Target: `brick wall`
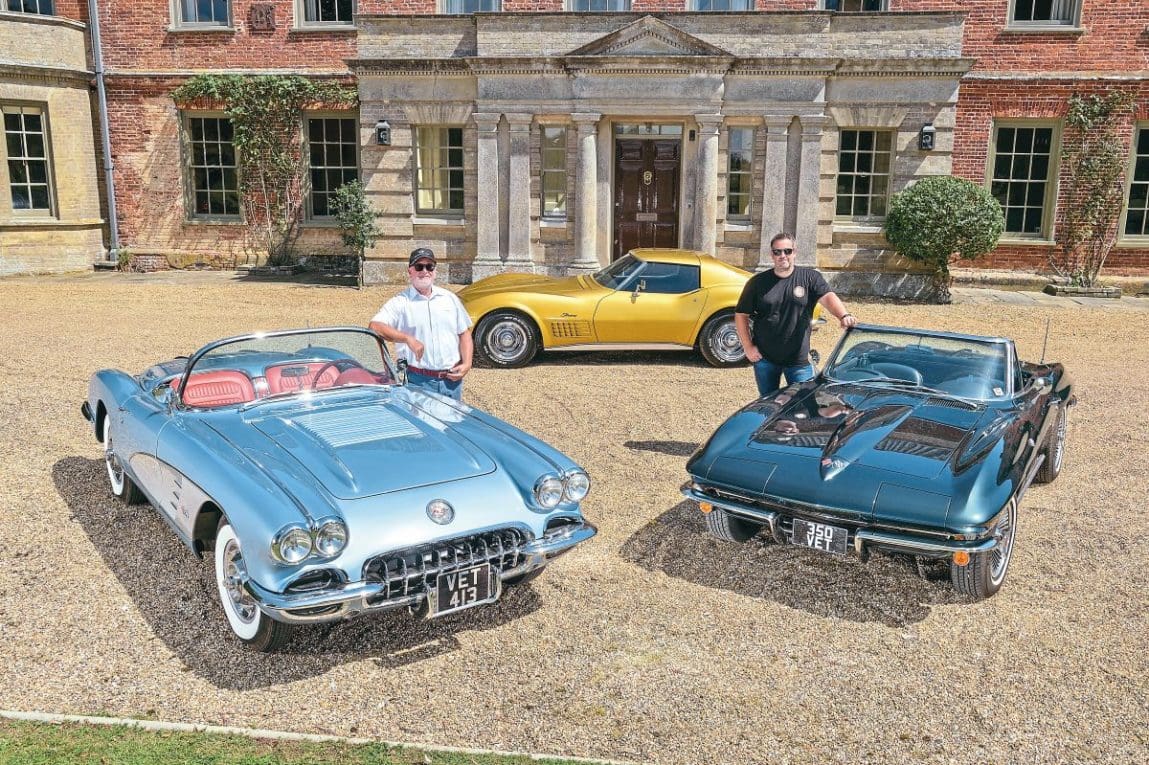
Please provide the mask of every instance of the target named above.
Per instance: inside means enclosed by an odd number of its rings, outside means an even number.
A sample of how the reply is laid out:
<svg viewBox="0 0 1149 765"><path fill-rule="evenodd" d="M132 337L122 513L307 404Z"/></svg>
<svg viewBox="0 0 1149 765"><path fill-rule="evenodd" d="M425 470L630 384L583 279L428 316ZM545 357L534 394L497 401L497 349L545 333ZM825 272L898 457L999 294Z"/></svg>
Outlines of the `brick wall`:
<svg viewBox="0 0 1149 765"><path fill-rule="evenodd" d="M108 71L126 70L151 71L201 69L286 69L294 71L343 72L347 70L344 60L355 55L355 30L304 30L295 28L292 0L275 1L276 28L272 31L252 31L249 22L253 0L232 0L234 30L192 30L172 31L171 4L166 0L106 0L100 4L104 61ZM360 2L361 7L370 6L369 2Z"/></svg>
<svg viewBox="0 0 1149 765"><path fill-rule="evenodd" d="M1063 121L1069 96L1074 92L1100 92L1109 87L1121 87L1136 92L1139 106L1136 120L1149 120L1149 82L1109 83L1078 81L1008 81L974 80L962 83L960 92L955 140L953 174L978 183L986 183L989 146L995 120L1044 119ZM1003 244L987 257L967 264L974 267L1043 271L1047 269L1047 259L1053 247L1045 244ZM1105 272L1132 274L1149 272L1149 249L1118 244L1107 258ZM1121 131L1127 150L1132 152L1133 123L1126 123ZM1059 189L1067 188L1064 174L1059 181Z"/></svg>

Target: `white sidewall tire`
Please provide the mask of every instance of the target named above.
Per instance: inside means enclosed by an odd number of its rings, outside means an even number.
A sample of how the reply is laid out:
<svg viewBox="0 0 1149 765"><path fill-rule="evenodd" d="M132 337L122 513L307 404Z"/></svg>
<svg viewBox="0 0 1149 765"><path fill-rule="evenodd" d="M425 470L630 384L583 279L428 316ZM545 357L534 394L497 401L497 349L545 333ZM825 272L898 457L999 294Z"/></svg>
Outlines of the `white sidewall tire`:
<svg viewBox="0 0 1149 765"><path fill-rule="evenodd" d="M254 640L259 632L262 620L268 618L256 607L254 618L247 622L237 610L225 583L227 560L229 554L229 545L239 550L239 540L231 526L225 522L218 530L214 553L216 581L221 603L230 627L239 638L246 641Z"/></svg>
<svg viewBox="0 0 1149 765"><path fill-rule="evenodd" d="M122 467L117 471L113 466L114 455L109 452L114 445L112 435L111 416L105 419L103 430L103 444L105 451L105 464L111 490L114 496L123 497L125 476Z"/></svg>

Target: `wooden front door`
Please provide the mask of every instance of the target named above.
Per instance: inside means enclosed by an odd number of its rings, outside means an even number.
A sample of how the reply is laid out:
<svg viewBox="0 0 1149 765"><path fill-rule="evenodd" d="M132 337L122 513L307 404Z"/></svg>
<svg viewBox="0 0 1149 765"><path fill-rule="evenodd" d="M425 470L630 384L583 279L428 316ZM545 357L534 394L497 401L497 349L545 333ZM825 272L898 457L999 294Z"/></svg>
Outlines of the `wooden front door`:
<svg viewBox="0 0 1149 765"><path fill-rule="evenodd" d="M681 144L679 140L615 138L614 238L612 260L620 258L633 248L644 247L664 247L673 248L678 246L678 211Z"/></svg>

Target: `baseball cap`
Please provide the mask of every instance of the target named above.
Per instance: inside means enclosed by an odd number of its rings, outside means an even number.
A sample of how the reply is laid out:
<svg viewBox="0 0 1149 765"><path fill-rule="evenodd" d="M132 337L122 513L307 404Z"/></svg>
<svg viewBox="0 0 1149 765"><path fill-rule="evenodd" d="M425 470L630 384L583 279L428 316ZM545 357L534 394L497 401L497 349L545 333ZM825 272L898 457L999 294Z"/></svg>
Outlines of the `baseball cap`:
<svg viewBox="0 0 1149 765"><path fill-rule="evenodd" d="M413 265L420 260L429 260L433 265L437 263L434 252L430 248L420 247L415 249L410 253L409 260L409 266Z"/></svg>

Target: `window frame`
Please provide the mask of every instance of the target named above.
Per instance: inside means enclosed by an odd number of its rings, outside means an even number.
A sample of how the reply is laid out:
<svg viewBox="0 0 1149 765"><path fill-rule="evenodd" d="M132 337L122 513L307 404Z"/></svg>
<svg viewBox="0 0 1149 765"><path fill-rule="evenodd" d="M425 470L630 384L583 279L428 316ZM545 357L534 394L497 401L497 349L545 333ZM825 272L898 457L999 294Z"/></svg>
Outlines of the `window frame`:
<svg viewBox="0 0 1149 765"><path fill-rule="evenodd" d="M417 124L412 126L413 136L412 146L414 171L413 175L414 211L417 217L462 219L465 213L466 189L465 127L459 124ZM449 174L458 170L462 175L458 189L462 197L462 207L427 208L420 205L420 195L424 190L421 184L422 168L420 164L421 152L421 133L425 130L449 131L458 130L460 163L457 167L446 164L445 171ZM449 206L453 188L449 179L445 189L445 197ZM444 188L436 185L428 189L432 194L444 192ZM437 147L439 151L449 151L453 148L448 142ZM435 174L444 172L444 167L438 165L432 170Z"/></svg>
<svg viewBox="0 0 1149 765"><path fill-rule="evenodd" d="M502 12L502 0L439 0L440 13L444 15L471 15L475 13L491 13ZM490 3L497 7L486 9L482 9L462 10L454 11L450 9L452 3L461 3L474 2L478 4Z"/></svg>
<svg viewBox="0 0 1149 765"><path fill-rule="evenodd" d="M887 218L893 192L894 168L897 157L897 143L898 129L890 127L847 126L838 128L838 146L836 154L837 166L834 177L834 212L833 219L838 222L851 222L861 224L881 223ZM850 214L842 214L838 212L838 205L841 195L838 189L840 179L842 175L842 136L847 133L870 133L874 134L874 146L869 152L871 157L876 158L881 151L878 147L878 136L886 136L889 140L888 154L889 158L887 170L884 175L886 188L882 195L885 211L880 214L873 213L873 201L878 195L873 192L871 179L871 188L864 195L852 192L849 196L852 200L864 196L867 200L867 213L860 215L853 212L854 206L852 202ZM848 173L853 178L864 176L869 178L882 177L882 174L872 170L876 163L871 163L871 170L864 173L859 173L856 168ZM856 148L853 153L857 155L861 152Z"/></svg>
<svg viewBox="0 0 1149 765"><path fill-rule="evenodd" d="M310 126L311 120L334 120L351 122L353 130L352 140L348 143L340 141L336 143L324 140L324 145L334 145L338 146L351 145L354 150L354 167L355 177L351 180L361 180L361 150L359 138L359 113L332 111L310 111L304 113L302 118L303 146L306 160L305 193L305 221L317 223L335 223L335 216L330 213L324 215L316 214L314 210L315 192L312 179L312 172L315 168L311 161L311 149L312 143ZM350 167L346 165L328 165L321 166L326 170L339 170L344 171ZM322 192L332 197L338 187ZM345 179L341 185L350 182Z"/></svg>
<svg viewBox="0 0 1149 765"><path fill-rule="evenodd" d="M1051 129L1049 162L1042 208L1042 222L1041 231L1037 234L1026 234L1022 232L1014 232L1004 229L1001 238L1002 242L1051 245L1054 240L1053 228L1055 224L1057 195L1060 176L1060 155L1062 124L1059 120L1012 118L994 118L990 126L986 165L986 188L993 195L994 167L997 156L998 131L1002 128L1046 128ZM1004 205L1002 209L1008 227L1008 216Z"/></svg>
<svg viewBox="0 0 1149 765"><path fill-rule="evenodd" d="M1121 244L1135 245L1143 247L1149 244L1149 179L1142 181L1135 181L1135 173L1138 157L1143 156L1145 162L1149 165L1149 145L1144 155L1138 155L1138 142L1142 137L1149 143L1149 122L1139 121L1135 123L1130 148L1130 158L1126 172L1126 180L1122 203L1122 209L1119 221L1117 241ZM1135 183L1146 186L1146 203L1144 208L1138 208L1144 215L1142 227L1145 233L1135 234L1126 234L1126 229L1133 187Z"/></svg>
<svg viewBox="0 0 1149 765"><path fill-rule="evenodd" d="M1029 21L1017 21L1016 16L1019 2L1032 3L1036 0L1009 0L1006 19L1006 29L1013 31L1035 31L1039 32L1058 31L1080 31L1083 5L1082 0L1064 0L1073 4L1069 17L1066 21L1047 20Z"/></svg>
<svg viewBox="0 0 1149 765"><path fill-rule="evenodd" d="M0 101L0 132L4 138L0 148L0 189L6 200L5 217L16 220L42 220L59 218L59 207L55 177L50 126L50 117L47 103L23 101ZM45 167L45 185L47 189L48 208L15 208L12 190L13 183L9 170L10 157L7 150L8 132L4 116L5 110L18 109L22 115L27 110L33 110L39 113L44 154L43 160ZM32 186L30 180L27 185Z"/></svg>
<svg viewBox="0 0 1149 765"><path fill-rule="evenodd" d="M689 11L707 13L712 12L720 13L735 12L747 12L755 10L755 0L690 0L689 5ZM747 7L737 8L715 8L712 4L721 2L729 5L736 2L744 4ZM706 8L699 7L703 1L710 3L712 7Z"/></svg>
<svg viewBox="0 0 1149 765"><path fill-rule="evenodd" d="M196 224L230 223L242 223L244 219L241 170L237 150L232 140L235 176L235 191L237 199L238 212L234 214L222 213L209 213L201 214L196 212L196 199L195 172L191 119L213 119L230 121L226 114L220 111L184 111L180 122L181 126L181 149L183 156L185 208L185 222ZM221 168L228 167L221 164Z"/></svg>
<svg viewBox="0 0 1149 765"><path fill-rule="evenodd" d="M753 200L754 170L756 158L755 145L758 135L756 125L732 124L726 126L726 144L725 221L738 225L746 225L751 223L753 212ZM743 148L748 155L747 168L735 171L732 166L733 152L733 137L737 133L749 132L748 142ZM730 209L731 199L736 196L746 196L746 212L731 214ZM747 184L744 191L733 191L732 180L736 177L745 178Z"/></svg>
<svg viewBox="0 0 1149 765"><path fill-rule="evenodd" d="M33 11L26 10L22 8L18 9L9 8L10 0L0 0L0 12L15 13L19 13L29 15L52 16L56 16L56 0L23 0L23 2L33 2L37 5L37 10ZM48 8L47 12L41 9L45 4Z"/></svg>
<svg viewBox="0 0 1149 765"><path fill-rule="evenodd" d="M600 0L607 4L621 6L601 10L597 10L588 8L580 8L576 7L580 2L588 4L596 0L565 0L564 9L569 12L590 13L604 13L631 12L632 0Z"/></svg>
<svg viewBox="0 0 1149 765"><path fill-rule="evenodd" d="M888 11L888 0L877 0L880 7L873 10L858 9L860 10L842 10L837 7L830 7L832 3L838 5L851 0L820 0L819 6L823 10L831 11L840 13L883 12ZM866 0L854 0L863 4Z"/></svg>
<svg viewBox="0 0 1149 765"><path fill-rule="evenodd" d="M544 124L539 124L539 213L542 220L549 221L564 221L569 218L570 182L569 162L570 154L570 132L566 124ZM547 208L547 175L561 175L563 191L563 206L561 210ZM548 154L557 155L559 150L552 148L548 150L547 142L547 131L561 131L561 164L548 166Z"/></svg>
<svg viewBox="0 0 1149 765"><path fill-rule="evenodd" d="M330 30L355 29L354 17L358 12L358 0L351 0L351 8L352 18L346 21L333 21L311 20L307 19L307 7L312 3L318 3L320 0L293 0L294 28L304 30Z"/></svg>
<svg viewBox="0 0 1149 765"><path fill-rule="evenodd" d="M224 0L227 7L227 19L223 22L186 21L183 17L183 10L184 0L169 0L170 16L172 23L168 30L179 31L234 31L234 0Z"/></svg>

